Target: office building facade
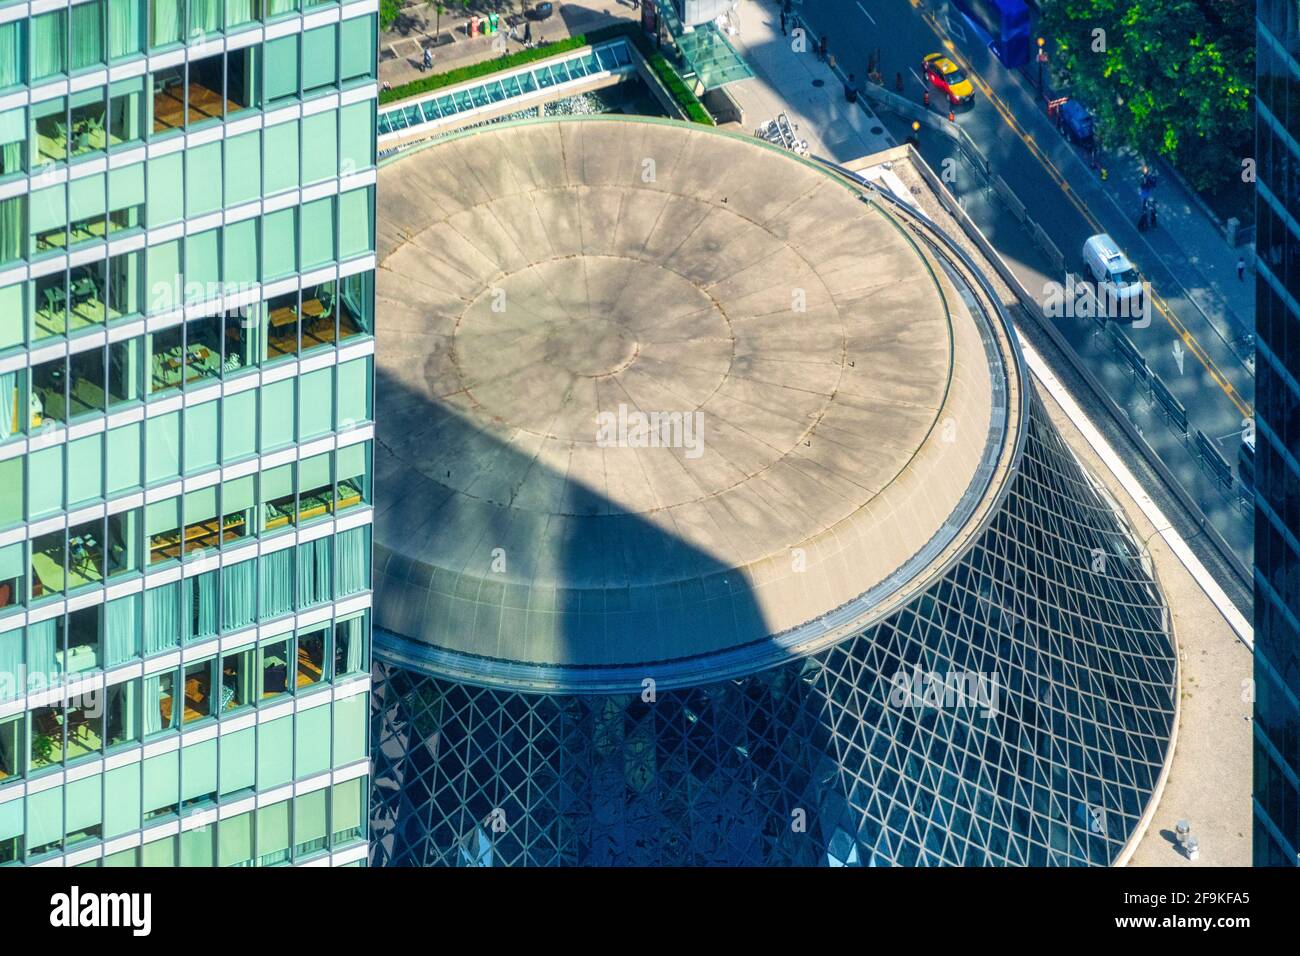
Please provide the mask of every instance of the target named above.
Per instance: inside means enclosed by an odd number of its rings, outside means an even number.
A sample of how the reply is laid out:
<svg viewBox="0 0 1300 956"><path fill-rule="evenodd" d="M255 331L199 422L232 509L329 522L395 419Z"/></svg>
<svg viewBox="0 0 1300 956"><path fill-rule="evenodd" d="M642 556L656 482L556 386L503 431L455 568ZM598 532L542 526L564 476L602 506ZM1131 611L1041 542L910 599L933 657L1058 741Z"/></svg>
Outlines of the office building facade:
<svg viewBox="0 0 1300 956"><path fill-rule="evenodd" d="M1294 0L1259 0L1257 14L1256 353L1255 480L1256 538L1255 591L1254 858L1257 865L1300 865L1300 181L1300 102L1292 114L1289 95L1300 72L1300 5Z"/></svg>
<svg viewBox="0 0 1300 956"><path fill-rule="evenodd" d="M376 3L297 0L5 0L0 3L0 865L347 865L366 858L368 752Z"/></svg>

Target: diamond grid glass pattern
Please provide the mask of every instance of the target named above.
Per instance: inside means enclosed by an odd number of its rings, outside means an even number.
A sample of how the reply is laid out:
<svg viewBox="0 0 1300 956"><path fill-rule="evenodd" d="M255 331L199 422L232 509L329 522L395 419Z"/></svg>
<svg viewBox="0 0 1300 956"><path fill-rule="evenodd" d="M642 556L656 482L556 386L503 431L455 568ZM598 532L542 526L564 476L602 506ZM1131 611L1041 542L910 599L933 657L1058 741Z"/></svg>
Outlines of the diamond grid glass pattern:
<svg viewBox="0 0 1300 956"><path fill-rule="evenodd" d="M1136 827L1158 781L1174 721L1176 667L1165 607L1130 530L1063 443L1032 394L1026 446L1006 498L974 545L932 585L887 619L823 652L733 681L660 692L652 703L633 695L542 695L482 688L375 661L372 864L387 865L1104 865L1115 862ZM912 673L986 675L994 706L932 706L896 689Z"/></svg>

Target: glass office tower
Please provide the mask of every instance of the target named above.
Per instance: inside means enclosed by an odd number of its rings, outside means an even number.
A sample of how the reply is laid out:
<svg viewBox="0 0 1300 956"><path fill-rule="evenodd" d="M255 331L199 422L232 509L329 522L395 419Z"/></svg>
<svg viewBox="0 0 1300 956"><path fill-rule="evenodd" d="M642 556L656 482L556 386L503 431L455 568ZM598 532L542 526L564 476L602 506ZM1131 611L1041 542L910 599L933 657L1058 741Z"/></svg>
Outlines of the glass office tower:
<svg viewBox="0 0 1300 956"><path fill-rule="evenodd" d="M1300 4L1295 0L1260 0L1257 9L1257 282L1257 345L1255 655L1254 857L1257 865L1296 865L1300 860L1300 581L1300 295L1300 99L1293 114L1288 94L1296 90L1295 76L1300 73Z"/></svg>
<svg viewBox="0 0 1300 956"><path fill-rule="evenodd" d="M0 0L0 864L127 865L268 865L303 861L340 865L365 860L368 775L370 492L374 238L375 3L292 0Z"/></svg>

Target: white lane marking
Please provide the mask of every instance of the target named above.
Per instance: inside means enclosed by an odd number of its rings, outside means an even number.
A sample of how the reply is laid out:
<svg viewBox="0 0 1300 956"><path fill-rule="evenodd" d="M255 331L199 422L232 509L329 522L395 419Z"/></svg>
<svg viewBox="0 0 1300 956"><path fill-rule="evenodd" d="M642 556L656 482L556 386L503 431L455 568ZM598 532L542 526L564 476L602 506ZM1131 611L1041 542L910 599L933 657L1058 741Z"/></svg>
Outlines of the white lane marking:
<svg viewBox="0 0 1300 956"><path fill-rule="evenodd" d="M1037 352L1022 337L1020 342L1027 366L1060 406L1067 416L1151 523L1170 548L1246 647L1253 650L1253 627L1240 612L1143 488L1140 483L1060 382Z"/></svg>
<svg viewBox="0 0 1300 956"><path fill-rule="evenodd" d="M876 21L872 16L860 2L858 2L857 5L861 11L870 21L874 25L876 25Z"/></svg>

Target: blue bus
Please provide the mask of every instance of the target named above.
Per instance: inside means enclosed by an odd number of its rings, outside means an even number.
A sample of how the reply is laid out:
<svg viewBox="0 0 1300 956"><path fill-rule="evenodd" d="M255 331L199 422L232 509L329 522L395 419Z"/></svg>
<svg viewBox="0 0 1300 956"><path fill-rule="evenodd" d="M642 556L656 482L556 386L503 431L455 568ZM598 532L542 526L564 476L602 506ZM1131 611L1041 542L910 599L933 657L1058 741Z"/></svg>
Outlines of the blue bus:
<svg viewBox="0 0 1300 956"><path fill-rule="evenodd" d="M1033 45L1031 34L1031 13L1024 0L953 0L954 5L963 13L979 35L985 40L1002 63L1009 68L1016 68L1029 62Z"/></svg>

